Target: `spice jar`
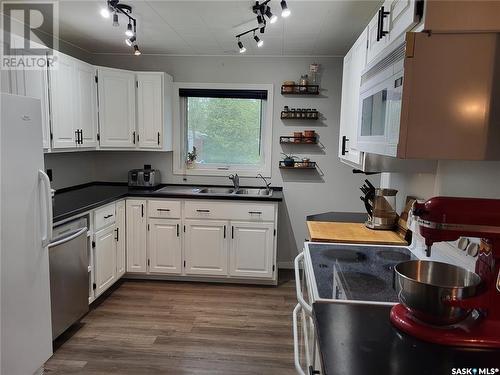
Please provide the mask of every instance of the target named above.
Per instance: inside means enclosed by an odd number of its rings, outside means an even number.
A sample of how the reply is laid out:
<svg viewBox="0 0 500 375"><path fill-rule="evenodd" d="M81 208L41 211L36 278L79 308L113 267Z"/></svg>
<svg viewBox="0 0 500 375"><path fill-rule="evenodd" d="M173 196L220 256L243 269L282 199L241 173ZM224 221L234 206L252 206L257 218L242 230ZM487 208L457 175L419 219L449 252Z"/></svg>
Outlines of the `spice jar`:
<svg viewBox="0 0 500 375"><path fill-rule="evenodd" d="M284 106L284 108L282 112L281 117L282 119L286 119L289 118L289 108L288 106Z"/></svg>
<svg viewBox="0 0 500 375"><path fill-rule="evenodd" d="M301 132L295 132L293 133L294 135L294 143L301 143L302 141L303 133Z"/></svg>
<svg viewBox="0 0 500 375"><path fill-rule="evenodd" d="M289 93L293 92L294 87L295 83L294 81L284 81L282 91L285 93Z"/></svg>
<svg viewBox="0 0 500 375"><path fill-rule="evenodd" d="M302 75L299 81L299 88L300 92L305 92L307 91L308 79L308 75L306 74L304 75Z"/></svg>
<svg viewBox="0 0 500 375"><path fill-rule="evenodd" d="M306 139L306 143L314 143L315 141L315 136L316 138L315 131L313 130L305 130L304 132L304 136Z"/></svg>
<svg viewBox="0 0 500 375"><path fill-rule="evenodd" d="M292 109L290 109L289 117L287 118L295 119L296 117L296 111L293 107Z"/></svg>

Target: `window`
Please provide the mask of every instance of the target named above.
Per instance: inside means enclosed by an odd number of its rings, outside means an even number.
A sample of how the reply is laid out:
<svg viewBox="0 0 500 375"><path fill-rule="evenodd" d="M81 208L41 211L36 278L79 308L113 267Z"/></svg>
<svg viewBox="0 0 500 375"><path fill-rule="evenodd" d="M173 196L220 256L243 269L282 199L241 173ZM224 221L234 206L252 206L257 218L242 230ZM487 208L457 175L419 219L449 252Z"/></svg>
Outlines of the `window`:
<svg viewBox="0 0 500 375"><path fill-rule="evenodd" d="M215 88L211 84L209 89L201 85L194 87L179 87L178 92L179 123L178 128L180 137L177 148L174 144L174 173L205 175L227 175L229 171L243 175L253 176L259 173L270 175L270 146L272 109L268 98L273 96L269 92L270 88L262 89L257 89L253 86L248 88L221 87ZM193 168L187 168L188 152L192 152L195 146L197 156Z"/></svg>

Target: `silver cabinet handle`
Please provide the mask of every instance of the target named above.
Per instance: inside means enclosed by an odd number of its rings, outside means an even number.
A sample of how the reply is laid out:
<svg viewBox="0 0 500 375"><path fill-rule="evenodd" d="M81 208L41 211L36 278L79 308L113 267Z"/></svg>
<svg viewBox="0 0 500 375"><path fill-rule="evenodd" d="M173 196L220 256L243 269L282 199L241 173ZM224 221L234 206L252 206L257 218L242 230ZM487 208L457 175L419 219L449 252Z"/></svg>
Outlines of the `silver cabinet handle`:
<svg viewBox="0 0 500 375"><path fill-rule="evenodd" d="M55 242L49 244L49 248L61 245L74 239L83 234L87 232L87 227L85 227L75 231L74 233Z"/></svg>

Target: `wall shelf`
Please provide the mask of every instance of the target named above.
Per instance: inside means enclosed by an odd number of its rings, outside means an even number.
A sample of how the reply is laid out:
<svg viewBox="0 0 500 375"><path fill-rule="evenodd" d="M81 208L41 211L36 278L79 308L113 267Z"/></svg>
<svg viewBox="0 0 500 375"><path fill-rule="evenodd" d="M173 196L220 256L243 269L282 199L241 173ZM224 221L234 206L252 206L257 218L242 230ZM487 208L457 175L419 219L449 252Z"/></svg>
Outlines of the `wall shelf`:
<svg viewBox="0 0 500 375"><path fill-rule="evenodd" d="M319 95L319 85L282 85L281 88L281 94L284 95Z"/></svg>
<svg viewBox="0 0 500 375"><path fill-rule="evenodd" d="M305 111L281 111L281 116L279 117L283 120L318 120L319 118L319 111L311 111L307 110Z"/></svg>
<svg viewBox="0 0 500 375"><path fill-rule="evenodd" d="M293 166L286 166L283 160L279 162L279 168L282 169L297 169L295 170L301 169L305 170L306 169L310 170L312 169L316 169L316 162L308 161L310 162L295 161Z"/></svg>
<svg viewBox="0 0 500 375"><path fill-rule="evenodd" d="M280 136L280 144L316 144L318 143L318 139L316 136L312 137L307 137L301 136L303 137L285 136Z"/></svg>

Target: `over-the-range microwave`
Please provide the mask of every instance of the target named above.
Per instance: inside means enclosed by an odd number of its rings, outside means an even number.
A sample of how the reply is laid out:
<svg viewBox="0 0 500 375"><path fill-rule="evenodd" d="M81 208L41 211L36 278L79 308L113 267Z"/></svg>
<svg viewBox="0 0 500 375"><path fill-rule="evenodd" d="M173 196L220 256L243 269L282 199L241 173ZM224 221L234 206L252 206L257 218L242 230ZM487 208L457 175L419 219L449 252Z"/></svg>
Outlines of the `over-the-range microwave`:
<svg viewBox="0 0 500 375"><path fill-rule="evenodd" d="M431 159L500 160L500 33L448 34L407 33L406 40L377 63L366 70L362 76L361 82L357 136L357 146L360 151L406 159Z"/></svg>

